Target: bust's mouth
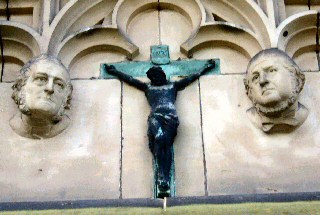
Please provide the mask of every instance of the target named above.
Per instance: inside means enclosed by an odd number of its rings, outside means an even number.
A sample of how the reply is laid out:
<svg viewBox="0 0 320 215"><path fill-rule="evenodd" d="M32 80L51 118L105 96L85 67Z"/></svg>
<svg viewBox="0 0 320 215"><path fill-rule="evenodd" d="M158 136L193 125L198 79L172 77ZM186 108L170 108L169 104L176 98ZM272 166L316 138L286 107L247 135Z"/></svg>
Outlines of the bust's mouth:
<svg viewBox="0 0 320 215"><path fill-rule="evenodd" d="M267 88L262 90L262 95L265 95L263 94L270 92L268 91L273 91L275 89L273 88Z"/></svg>
<svg viewBox="0 0 320 215"><path fill-rule="evenodd" d="M50 98L46 97L42 97L41 99L40 97L40 101L44 103L48 103L51 104L55 102Z"/></svg>
<svg viewBox="0 0 320 215"><path fill-rule="evenodd" d="M41 100L51 101L52 103L53 99L52 101L52 96L47 94L42 94L44 95L40 95L38 98Z"/></svg>

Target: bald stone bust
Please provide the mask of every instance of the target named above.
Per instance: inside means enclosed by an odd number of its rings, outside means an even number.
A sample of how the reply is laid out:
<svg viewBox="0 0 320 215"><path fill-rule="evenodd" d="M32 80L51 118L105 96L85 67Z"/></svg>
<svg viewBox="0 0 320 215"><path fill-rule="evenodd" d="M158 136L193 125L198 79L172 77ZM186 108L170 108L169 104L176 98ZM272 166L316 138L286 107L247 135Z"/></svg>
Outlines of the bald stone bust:
<svg viewBox="0 0 320 215"><path fill-rule="evenodd" d="M13 91L12 97L19 109L18 113L10 119L10 126L18 135L29 138L36 139L41 139L54 137L66 129L70 122L69 117L65 113L65 108L69 110L72 90L69 73L65 66L55 57L44 54L32 59L24 65L20 72L19 76L12 87Z"/></svg>
<svg viewBox="0 0 320 215"><path fill-rule="evenodd" d="M281 132L282 133L290 132L301 125L306 119L308 115L308 110L305 106L298 102L298 98L299 94L303 88L305 81L305 76L301 71L297 65L286 53L275 48L271 48L260 52L250 60L247 69L247 73L244 82L247 94L254 106L247 110L247 114L251 122L258 128L267 133Z"/></svg>

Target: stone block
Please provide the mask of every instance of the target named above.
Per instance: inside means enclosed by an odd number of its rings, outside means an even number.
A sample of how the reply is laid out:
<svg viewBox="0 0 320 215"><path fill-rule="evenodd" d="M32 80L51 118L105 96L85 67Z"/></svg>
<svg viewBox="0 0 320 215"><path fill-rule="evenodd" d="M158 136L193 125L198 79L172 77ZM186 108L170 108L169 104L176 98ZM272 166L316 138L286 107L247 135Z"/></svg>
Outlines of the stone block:
<svg viewBox="0 0 320 215"><path fill-rule="evenodd" d="M249 58L243 54L241 52L234 49L223 47L223 44L219 45L220 44L216 44L208 46L209 45L198 50L192 55L196 59L213 59L215 58L220 59L220 68L221 74L234 74L245 73L249 60Z"/></svg>
<svg viewBox="0 0 320 215"><path fill-rule="evenodd" d="M178 133L174 143L175 161L176 191L176 196L203 196L205 193L204 181L205 182L204 176L203 153L200 116L199 92L198 81L196 81L182 91L179 92L176 103L180 124L178 128Z"/></svg>
<svg viewBox="0 0 320 215"><path fill-rule="evenodd" d="M136 89L124 83L123 90L123 103L122 112L123 140L122 163L122 198L149 198L153 197L153 171L152 154L149 149L148 145L147 128L147 121L150 110L147 100L143 92Z"/></svg>
<svg viewBox="0 0 320 215"><path fill-rule="evenodd" d="M201 84L201 95L203 115L203 130L207 170L209 195L234 194L272 193L287 192L301 192L318 191L320 187L319 179L320 175L318 170L320 166L320 144L318 140L320 133L319 121L320 113L317 107L320 101L319 92L320 73L306 73L306 85L300 96L300 100L309 110L309 116L302 125L291 133L281 134L266 134L252 125L246 114L246 110L252 106L250 100L246 97L243 81L244 76L240 75L209 76L203 77Z"/></svg>
<svg viewBox="0 0 320 215"><path fill-rule="evenodd" d="M33 201L72 200L119 198L120 158L120 83L114 80L101 80L97 81L73 81L74 88L70 114L71 124L65 131L56 137L40 140L30 139L18 136L9 125L9 120L18 109L11 98L11 84L4 83L0 84L2 95L0 99L1 108L0 115L1 119L0 126L0 202Z"/></svg>

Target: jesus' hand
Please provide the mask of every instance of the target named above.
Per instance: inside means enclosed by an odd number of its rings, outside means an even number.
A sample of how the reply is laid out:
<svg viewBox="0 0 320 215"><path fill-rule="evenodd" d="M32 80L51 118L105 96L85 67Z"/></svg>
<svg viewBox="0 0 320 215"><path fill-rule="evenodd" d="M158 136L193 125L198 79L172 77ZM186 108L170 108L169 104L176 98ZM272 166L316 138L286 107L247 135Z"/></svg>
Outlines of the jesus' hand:
<svg viewBox="0 0 320 215"><path fill-rule="evenodd" d="M114 75L115 75L116 68L112 65L105 64L105 68L109 74Z"/></svg>

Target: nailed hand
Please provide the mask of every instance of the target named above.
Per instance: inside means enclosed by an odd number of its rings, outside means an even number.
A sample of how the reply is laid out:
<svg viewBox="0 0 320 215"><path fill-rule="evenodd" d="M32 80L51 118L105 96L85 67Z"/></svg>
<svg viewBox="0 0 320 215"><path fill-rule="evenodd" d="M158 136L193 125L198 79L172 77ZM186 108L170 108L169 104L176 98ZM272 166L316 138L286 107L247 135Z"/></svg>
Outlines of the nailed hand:
<svg viewBox="0 0 320 215"><path fill-rule="evenodd" d="M105 64L105 69L106 69L108 73L113 74L115 74L113 73L117 70L116 69L113 65L109 65Z"/></svg>

